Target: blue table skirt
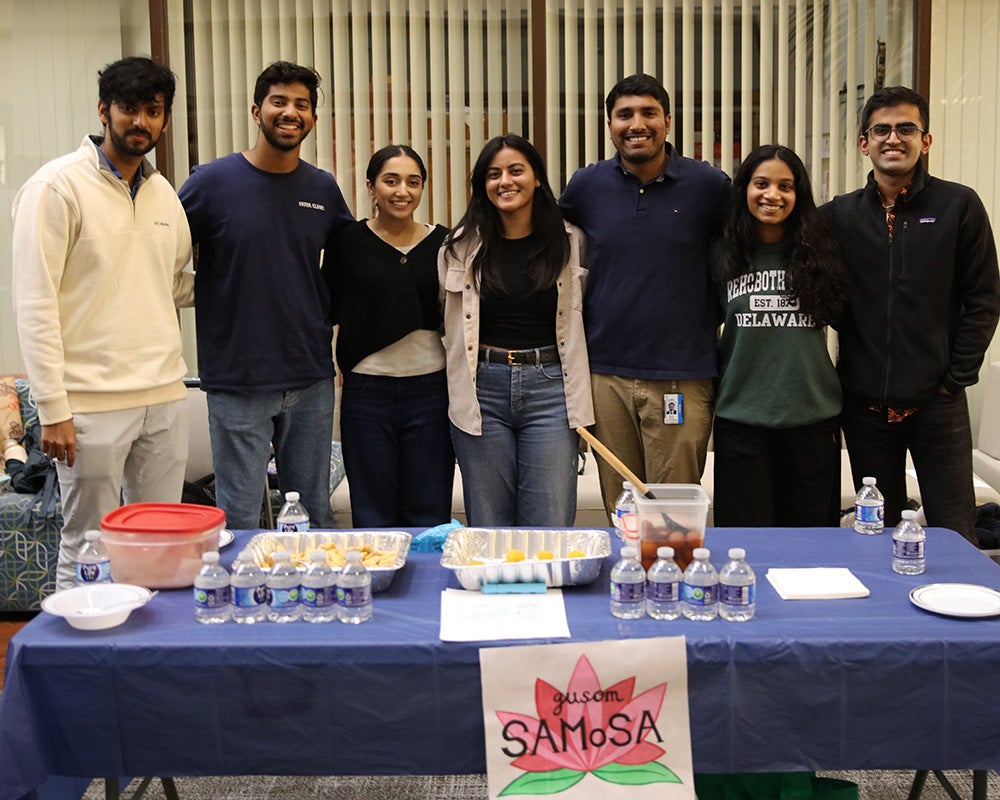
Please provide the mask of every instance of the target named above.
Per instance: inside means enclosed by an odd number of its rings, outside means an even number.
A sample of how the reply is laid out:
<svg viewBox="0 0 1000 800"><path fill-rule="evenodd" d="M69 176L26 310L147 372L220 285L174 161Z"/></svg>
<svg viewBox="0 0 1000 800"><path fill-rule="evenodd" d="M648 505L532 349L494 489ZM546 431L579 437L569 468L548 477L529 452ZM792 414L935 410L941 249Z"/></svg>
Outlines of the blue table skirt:
<svg viewBox="0 0 1000 800"><path fill-rule="evenodd" d="M195 623L190 590L163 592L120 627L104 632L75 631L61 619L42 613L12 640L0 710L0 800L18 796L52 775L402 774L477 773L485 770L478 649L525 642L445 643L438 640L441 590L459 585L434 554L412 554L388 591L375 596L375 617L361 626L310 623L205 626ZM925 582L962 581L1000 588L1000 567L953 532L928 530L928 569L921 577L892 573L890 536L866 537L844 529L709 529L707 543L718 566L729 546L744 546L758 577L757 618L750 623L618 621L608 613L608 560L594 585L563 590L574 641L682 635L687 637L690 713L695 771L706 773L823 769L903 768L982 769L1000 767L1000 618L967 620L935 616L911 605L907 593ZM870 598L832 601L782 601L763 576L773 566L847 566L871 589ZM249 533L241 532L222 560L230 562Z"/></svg>

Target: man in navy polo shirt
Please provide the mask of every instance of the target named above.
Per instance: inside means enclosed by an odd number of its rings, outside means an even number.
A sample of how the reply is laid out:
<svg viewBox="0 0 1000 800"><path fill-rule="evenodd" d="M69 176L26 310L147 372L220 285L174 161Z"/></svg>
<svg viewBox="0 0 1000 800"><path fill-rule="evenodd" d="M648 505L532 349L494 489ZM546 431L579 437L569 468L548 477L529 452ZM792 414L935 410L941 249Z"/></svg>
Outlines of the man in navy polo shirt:
<svg viewBox="0 0 1000 800"><path fill-rule="evenodd" d="M594 432L638 477L649 483L699 483L712 425L713 380L717 375L716 330L721 318L711 287L707 253L709 242L719 230L732 189L729 177L711 165L683 157L666 140L671 124L669 95L657 79L640 73L619 81L606 98L609 132L617 155L575 172L559 201L567 219L585 231L590 269L584 300L584 315L596 417ZM599 459L599 471L603 501L610 516L622 479Z"/></svg>

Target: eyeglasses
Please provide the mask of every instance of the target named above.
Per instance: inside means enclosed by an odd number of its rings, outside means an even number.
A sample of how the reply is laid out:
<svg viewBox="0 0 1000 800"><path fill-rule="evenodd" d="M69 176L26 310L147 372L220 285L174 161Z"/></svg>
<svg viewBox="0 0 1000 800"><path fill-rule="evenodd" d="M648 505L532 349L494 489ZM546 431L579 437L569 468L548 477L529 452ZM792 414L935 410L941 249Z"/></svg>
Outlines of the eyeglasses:
<svg viewBox="0 0 1000 800"><path fill-rule="evenodd" d="M896 126L891 126L887 124L877 124L870 127L865 132L870 138L877 142L885 142L894 130L899 141L905 142L914 139L918 134L922 135L926 132L913 123L903 123Z"/></svg>

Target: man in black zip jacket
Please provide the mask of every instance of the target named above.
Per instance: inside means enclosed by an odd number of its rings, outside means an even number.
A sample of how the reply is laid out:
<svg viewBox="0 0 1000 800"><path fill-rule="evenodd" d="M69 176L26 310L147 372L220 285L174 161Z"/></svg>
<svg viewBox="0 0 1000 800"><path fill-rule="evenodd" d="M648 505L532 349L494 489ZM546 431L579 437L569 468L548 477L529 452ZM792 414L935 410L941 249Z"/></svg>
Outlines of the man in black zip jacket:
<svg viewBox="0 0 1000 800"><path fill-rule="evenodd" d="M906 503L905 458L907 449L912 455L928 525L954 529L974 543L975 504L971 461L972 439L965 388L974 384L1000 317L1000 283L996 247L985 208L973 189L928 175L920 158L930 149L928 101L909 88L887 87L870 96L862 112L859 145L874 167L864 188L836 198L821 208L840 245L848 272L850 303L838 326L840 345L838 369L844 393L842 423L856 487L864 476L875 476L885 499L885 526L895 526Z"/></svg>

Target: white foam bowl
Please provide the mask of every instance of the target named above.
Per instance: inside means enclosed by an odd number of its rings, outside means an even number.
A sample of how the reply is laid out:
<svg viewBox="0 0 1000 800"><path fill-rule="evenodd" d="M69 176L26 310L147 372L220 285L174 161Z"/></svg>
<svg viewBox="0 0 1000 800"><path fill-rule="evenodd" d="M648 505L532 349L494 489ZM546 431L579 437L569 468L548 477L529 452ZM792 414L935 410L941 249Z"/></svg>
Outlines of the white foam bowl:
<svg viewBox="0 0 1000 800"><path fill-rule="evenodd" d="M98 630L112 628L124 623L134 609L148 602L152 594L148 588L122 583L104 583L78 586L57 592L45 598L41 604L44 611L55 615L64 617L71 626L83 630ZM86 609L106 609L99 612L90 612Z"/></svg>

